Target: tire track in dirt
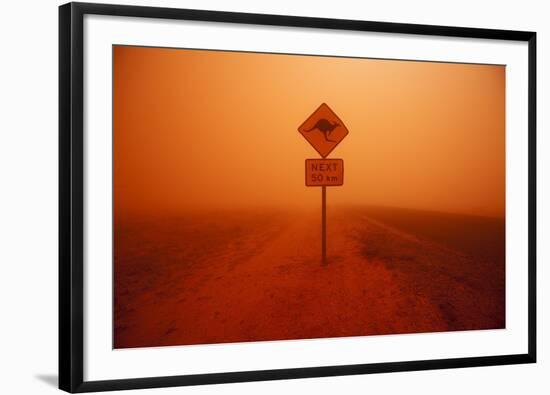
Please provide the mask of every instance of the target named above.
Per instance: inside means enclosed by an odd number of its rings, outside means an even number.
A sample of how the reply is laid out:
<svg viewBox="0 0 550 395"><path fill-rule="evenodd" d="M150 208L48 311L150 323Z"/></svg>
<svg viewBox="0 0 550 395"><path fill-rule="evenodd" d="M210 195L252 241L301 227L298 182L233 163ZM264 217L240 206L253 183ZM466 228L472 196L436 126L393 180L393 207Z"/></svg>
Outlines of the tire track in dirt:
<svg viewBox="0 0 550 395"><path fill-rule="evenodd" d="M362 253L365 257L378 260L395 273L405 293L427 298L433 306L437 307L447 322L447 330L492 329L504 327L504 290L495 279L487 279L487 273L492 273L490 266L498 263L478 258L428 239L419 237L367 217L363 217L366 226L378 228L380 231L361 232L363 245Z"/></svg>

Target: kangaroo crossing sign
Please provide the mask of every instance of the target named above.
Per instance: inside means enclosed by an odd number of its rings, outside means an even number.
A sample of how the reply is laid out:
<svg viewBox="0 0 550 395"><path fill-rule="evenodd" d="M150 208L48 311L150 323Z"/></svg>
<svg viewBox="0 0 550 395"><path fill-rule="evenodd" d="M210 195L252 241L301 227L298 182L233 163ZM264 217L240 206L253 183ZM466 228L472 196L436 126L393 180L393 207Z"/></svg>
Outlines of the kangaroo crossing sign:
<svg viewBox="0 0 550 395"><path fill-rule="evenodd" d="M327 104L323 103L307 119L298 129L304 137L323 158L326 158L330 153L346 136L349 132L343 123L333 111L329 108Z"/></svg>
<svg viewBox="0 0 550 395"><path fill-rule="evenodd" d="M343 159L325 159L346 136L349 132L338 116L329 108L327 104L322 103L306 120L298 129L298 130L320 155L323 159L306 159L305 164L306 165L305 182L306 186L310 186L314 187L318 186L322 187L321 234L321 238L322 264L327 264L326 243L326 186L343 186L343 170L344 166Z"/></svg>
<svg viewBox="0 0 550 395"><path fill-rule="evenodd" d="M350 133L340 118L331 110L327 104L322 103L306 120L298 129L298 130L320 155L324 159L306 159L306 186L326 186L339 186L343 185L343 159L326 159L332 150Z"/></svg>

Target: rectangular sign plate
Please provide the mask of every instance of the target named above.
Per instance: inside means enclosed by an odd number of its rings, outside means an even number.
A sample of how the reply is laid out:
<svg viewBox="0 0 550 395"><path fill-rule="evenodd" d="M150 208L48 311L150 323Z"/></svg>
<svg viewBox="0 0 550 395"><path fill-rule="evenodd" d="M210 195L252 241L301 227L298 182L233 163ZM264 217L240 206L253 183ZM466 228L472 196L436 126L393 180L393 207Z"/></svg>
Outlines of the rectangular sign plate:
<svg viewBox="0 0 550 395"><path fill-rule="evenodd" d="M305 181L306 186L339 186L343 185L343 174L344 166L343 159L305 159L306 172Z"/></svg>

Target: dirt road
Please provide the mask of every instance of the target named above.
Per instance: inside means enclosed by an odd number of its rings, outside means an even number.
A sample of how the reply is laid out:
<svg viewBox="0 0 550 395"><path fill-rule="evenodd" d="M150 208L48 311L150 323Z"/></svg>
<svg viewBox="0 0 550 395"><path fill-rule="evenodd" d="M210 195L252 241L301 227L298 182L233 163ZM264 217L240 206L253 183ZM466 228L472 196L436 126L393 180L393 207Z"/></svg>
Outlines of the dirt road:
<svg viewBox="0 0 550 395"><path fill-rule="evenodd" d="M347 208L329 209L327 232L328 265L320 263L320 216L318 211L275 212L205 213L177 218L156 218L137 223L118 223L115 235L115 348L350 336L498 328L504 327L504 222L487 219L439 214L432 218L421 213L416 217L409 211ZM480 247L473 242L479 239L486 240Z"/></svg>

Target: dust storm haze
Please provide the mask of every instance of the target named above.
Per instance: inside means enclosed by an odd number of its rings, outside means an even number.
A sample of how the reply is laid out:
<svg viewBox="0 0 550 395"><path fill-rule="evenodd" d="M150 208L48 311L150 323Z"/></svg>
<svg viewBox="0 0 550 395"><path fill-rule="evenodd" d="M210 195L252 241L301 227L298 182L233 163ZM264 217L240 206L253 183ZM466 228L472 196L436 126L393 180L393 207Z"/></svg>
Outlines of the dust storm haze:
<svg viewBox="0 0 550 395"><path fill-rule="evenodd" d="M298 126L323 102L327 103L342 120L350 133L328 157L345 159L344 186L327 189L329 206L377 205L496 217L503 218L505 206L505 67L499 66L343 58L114 46L114 191L115 215L163 214L203 208L274 207L319 207L320 189L304 186L304 159L320 157L297 131Z"/></svg>
<svg viewBox="0 0 550 395"><path fill-rule="evenodd" d="M114 348L161 346L505 328L505 182L504 67L493 66L130 47L115 46L114 50L114 323ZM344 184L327 188L326 259L321 259L321 188L305 186L305 159L320 157L304 137L324 142L322 134L305 126L303 137L297 129L324 102L330 107L350 132L327 158L344 160ZM337 127L334 139L342 138L343 128Z"/></svg>

